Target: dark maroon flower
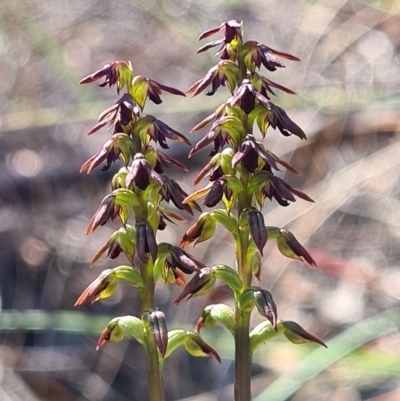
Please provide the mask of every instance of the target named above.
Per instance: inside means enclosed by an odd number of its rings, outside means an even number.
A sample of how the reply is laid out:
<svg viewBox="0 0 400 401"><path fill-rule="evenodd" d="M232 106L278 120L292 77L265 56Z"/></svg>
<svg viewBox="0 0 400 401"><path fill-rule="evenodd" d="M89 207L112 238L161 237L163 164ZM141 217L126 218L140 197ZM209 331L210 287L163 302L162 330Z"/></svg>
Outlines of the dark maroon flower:
<svg viewBox="0 0 400 401"><path fill-rule="evenodd" d="M165 263L166 267L174 271L178 269L187 274L191 274L194 272L198 272L205 265L197 259L180 248L163 242L160 246L162 245L166 247L165 254Z"/></svg>
<svg viewBox="0 0 400 401"><path fill-rule="evenodd" d="M274 105L272 102L268 101L266 107L271 111L266 115L266 119L271 127L275 129L278 128L281 133L285 136L289 136L293 134L293 135L297 136L301 139L307 139L305 134L299 126L292 121L284 110L278 106Z"/></svg>
<svg viewBox="0 0 400 401"><path fill-rule="evenodd" d="M109 193L102 201L99 207L91 219L88 226L87 231L87 235L92 233L94 231L99 227L105 224L110 218L113 220L118 216L120 211L120 207L115 201L115 195Z"/></svg>
<svg viewBox="0 0 400 401"><path fill-rule="evenodd" d="M193 215L192 208L196 209L197 211L201 212L201 208L199 206L195 201L191 201L187 203L183 203L184 199L189 195L184 191L182 189L176 181L165 176L163 176L164 184L160 190L160 193L164 200L169 203L171 200L175 206L180 210L184 210Z"/></svg>
<svg viewBox="0 0 400 401"><path fill-rule="evenodd" d="M206 31L201 34L198 40L211 36L223 30L224 32L224 38L207 44L198 49L197 53L203 52L213 47L221 45L220 49L216 55L220 55L221 59L229 59L235 60L237 56L237 44L242 42L242 32L243 28L242 23L236 20L230 20L221 24L219 27L210 29ZM234 41L234 44L230 44Z"/></svg>
<svg viewBox="0 0 400 401"><path fill-rule="evenodd" d="M100 171L106 171L110 168L111 164L117 160L121 160L125 166L127 166L132 156L135 152L133 143L130 137L123 133L117 133L112 136L102 147L99 151L88 160L84 163L80 170L80 172L87 170L88 175L96 168L100 166L106 160L106 165Z"/></svg>
<svg viewBox="0 0 400 401"><path fill-rule="evenodd" d="M185 287L180 295L176 299L173 303L178 304L186 297L189 299L195 296L199 296L208 294L212 290L215 283L216 279L214 271L210 268L202 268L189 282Z"/></svg>
<svg viewBox="0 0 400 401"><path fill-rule="evenodd" d="M155 171L160 174L163 173L163 166L169 167L171 164L180 169L187 172L189 170L184 165L175 159L168 156L162 152L156 149L151 149L154 151L155 155L156 162L154 168ZM146 156L147 155L150 148L151 148L150 146L146 152Z"/></svg>
<svg viewBox="0 0 400 401"><path fill-rule="evenodd" d="M150 182L150 178L154 180L161 186L163 186L163 181L160 175L152 169L150 165L141 153L137 153L134 158L132 165L126 178L126 184L128 188L134 183L139 188L144 191L148 186Z"/></svg>
<svg viewBox="0 0 400 401"><path fill-rule="evenodd" d="M168 92L172 94L182 96L186 96L183 92L179 90L159 83L155 81L145 77L138 75L133 78L132 83L132 96L142 111L148 98L156 104L162 104L161 96L164 91Z"/></svg>
<svg viewBox="0 0 400 401"><path fill-rule="evenodd" d="M135 252L135 228L127 224L126 227L123 227L116 231L112 234L107 242L103 244L95 254L90 263L91 268L97 260L107 251L107 256L111 259L115 259L119 256L122 251L124 253L132 264Z"/></svg>
<svg viewBox="0 0 400 401"><path fill-rule="evenodd" d="M220 86L227 86L232 95L237 84L237 78L239 74L239 69L237 65L233 62L229 60L222 60L215 66L211 68L205 76L193 84L185 93L192 93L192 97L194 97L203 91L207 86L212 85L212 89L205 94L207 95L213 95Z"/></svg>
<svg viewBox="0 0 400 401"><path fill-rule="evenodd" d="M251 82L261 94L268 98L269 98L268 93L275 95L274 90L273 92L272 88L275 88L283 91L289 94L295 94L295 92L287 88L268 79L256 73L254 73L252 79L251 77Z"/></svg>
<svg viewBox="0 0 400 401"><path fill-rule="evenodd" d="M142 115L135 125L135 131L139 133L139 135L147 135L151 138L163 148L168 149L169 147L166 141L167 138L171 140L176 140L184 143L190 146L190 142L182 135L178 132L173 129L163 122L157 119L151 115Z"/></svg>
<svg viewBox="0 0 400 401"><path fill-rule="evenodd" d="M98 119L98 123L89 130L87 134L90 135L107 125L115 125L115 132L124 132L124 127L130 123L134 123L139 116L139 109L135 103L131 95L126 92L114 105L105 110L100 114Z"/></svg>
<svg viewBox="0 0 400 401"><path fill-rule="evenodd" d="M310 202L314 202L310 197L300 190L290 185L280 178L274 175L269 171L260 171L258 174L264 178L265 180L262 181L262 186L255 192L257 200L261 200L260 206L262 206L263 202L262 200L266 197L272 200L274 197L281 206L288 206L290 202L295 202L296 200L295 195L302 199Z"/></svg>
<svg viewBox="0 0 400 401"><path fill-rule="evenodd" d="M282 58L294 61L300 61L298 58L287 53L282 52L278 51L259 43L256 41L248 41L243 44L241 51L241 56L243 59L246 66L251 73L254 73L256 68L260 68L261 64L270 71L275 71L277 67L286 67L278 58Z"/></svg>
<svg viewBox="0 0 400 401"><path fill-rule="evenodd" d="M81 80L79 84L91 83L101 79L104 77L105 81L97 86L104 87L107 85L111 88L113 85L117 84L117 88L118 94L124 85L129 85L130 81L132 77L133 70L132 66L130 62L127 63L123 61L114 61L103 66L103 68L89 75Z"/></svg>

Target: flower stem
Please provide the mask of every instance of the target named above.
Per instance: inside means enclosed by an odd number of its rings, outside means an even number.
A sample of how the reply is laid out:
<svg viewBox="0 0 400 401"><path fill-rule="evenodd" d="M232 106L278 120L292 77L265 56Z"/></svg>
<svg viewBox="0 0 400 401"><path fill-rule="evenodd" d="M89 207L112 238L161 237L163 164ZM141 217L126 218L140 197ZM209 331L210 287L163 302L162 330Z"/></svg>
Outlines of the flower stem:
<svg viewBox="0 0 400 401"><path fill-rule="evenodd" d="M251 359L249 345L249 336L250 312L241 311L236 302L235 311L235 387L234 391L235 395L235 401L250 401L251 397ZM251 285L252 273L247 261L247 257L249 241L248 227L240 229L239 241L236 245L237 268L243 284L242 293ZM238 218L243 210L251 206L251 200L245 193L243 197L239 198L238 207ZM244 171L241 177L242 183L247 187L248 177L248 173Z"/></svg>
<svg viewBox="0 0 400 401"><path fill-rule="evenodd" d="M235 380L234 397L235 401L250 401L251 397L251 361L249 347L249 329L250 313L246 312L242 312L236 307L235 316L236 324L235 347Z"/></svg>
<svg viewBox="0 0 400 401"><path fill-rule="evenodd" d="M162 401L165 399L162 379L162 365L160 364L158 352L156 344L153 335L149 326L145 324L145 355L147 372L149 395L149 401ZM143 279L144 289L141 299L141 312L142 316L147 310L155 308L154 296L155 288L154 267L149 255L149 259L146 263L140 262L140 271ZM137 217L140 219L147 220L148 211L147 206L147 200L142 192L138 197L140 204Z"/></svg>
<svg viewBox="0 0 400 401"><path fill-rule="evenodd" d="M145 341L146 345L145 350L145 355L147 371L149 395L149 401L162 401L165 399L164 395L162 379L162 370L158 355L158 352L151 329L145 325ZM155 283L152 263L141 263L141 271L144 283L145 289L143 293L141 308L142 316L145 311L155 308L154 301L154 291Z"/></svg>

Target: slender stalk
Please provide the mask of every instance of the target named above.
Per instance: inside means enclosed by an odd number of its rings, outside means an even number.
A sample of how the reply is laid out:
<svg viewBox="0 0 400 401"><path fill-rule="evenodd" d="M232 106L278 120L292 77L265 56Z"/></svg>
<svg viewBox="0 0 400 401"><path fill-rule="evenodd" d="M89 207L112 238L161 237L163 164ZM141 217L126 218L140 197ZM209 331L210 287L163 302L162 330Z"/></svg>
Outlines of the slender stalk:
<svg viewBox="0 0 400 401"><path fill-rule="evenodd" d="M251 397L251 361L249 347L249 329L250 313L246 312L245 313L236 308L235 315L236 324L235 347L235 380L234 397L235 401L250 401Z"/></svg>
<svg viewBox="0 0 400 401"><path fill-rule="evenodd" d="M235 384L234 389L235 397L235 401L250 401L251 397L251 357L249 347L250 312L245 312L240 310L236 303L235 310ZM240 229L240 241L236 245L237 269L243 284L242 293L251 285L252 273L250 268L247 263L247 257L249 242L249 236L248 229ZM245 189L242 195L238 200L238 220L241 214L246 208L251 207L251 199L246 190L250 176L247 171L243 168L240 178ZM244 119L244 124L246 131L248 131L247 114Z"/></svg>
<svg viewBox="0 0 400 401"><path fill-rule="evenodd" d="M144 324L146 334L145 339L146 344L145 351L145 355L147 372L149 395L149 401L163 401L165 398L163 388L161 363L160 365L157 347L153 335L149 326ZM153 264L150 259L146 263L140 262L140 269L144 285L144 289L141 301L141 311L142 317L146 310L155 308L154 296L155 288L155 281ZM139 212L137 217L141 219L147 219L148 210L147 209L147 200L143 193L138 197L140 203Z"/></svg>

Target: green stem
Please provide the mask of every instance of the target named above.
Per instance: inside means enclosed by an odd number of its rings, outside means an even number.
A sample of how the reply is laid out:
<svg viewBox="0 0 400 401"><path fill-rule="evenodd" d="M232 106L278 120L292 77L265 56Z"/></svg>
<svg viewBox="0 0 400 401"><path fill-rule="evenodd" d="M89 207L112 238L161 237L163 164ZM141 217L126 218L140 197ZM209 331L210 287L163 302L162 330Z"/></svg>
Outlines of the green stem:
<svg viewBox="0 0 400 401"><path fill-rule="evenodd" d="M242 312L236 307L235 316L236 325L235 344L235 380L234 397L235 401L250 401L251 397L251 361L249 347L249 329L250 313L246 312Z"/></svg>
<svg viewBox="0 0 400 401"><path fill-rule="evenodd" d="M250 401L251 397L251 360L249 338L250 312L241 311L236 302L235 311L235 387L234 391L235 395L235 401ZM239 240L236 246L237 267L239 275L243 284L242 293L251 285L252 273L247 261L247 257L249 242L249 233L247 227L242 227L239 233ZM248 196L245 189L243 196L238 198L238 220L243 210L251 206L251 197ZM248 172L244 170L241 175L241 180L246 189L249 177Z"/></svg>
<svg viewBox="0 0 400 401"><path fill-rule="evenodd" d="M158 355L158 351L151 329L149 325L145 325L145 355L147 371L149 395L149 401L162 401L165 399L162 379L162 366L160 363ZM143 317L144 312L155 308L154 296L155 288L154 268L149 256L147 263L140 262L140 271L143 279L144 289L141 298L141 313ZM140 216L135 216L141 220L147 220L148 214L147 201L143 192L138 196L140 204Z"/></svg>

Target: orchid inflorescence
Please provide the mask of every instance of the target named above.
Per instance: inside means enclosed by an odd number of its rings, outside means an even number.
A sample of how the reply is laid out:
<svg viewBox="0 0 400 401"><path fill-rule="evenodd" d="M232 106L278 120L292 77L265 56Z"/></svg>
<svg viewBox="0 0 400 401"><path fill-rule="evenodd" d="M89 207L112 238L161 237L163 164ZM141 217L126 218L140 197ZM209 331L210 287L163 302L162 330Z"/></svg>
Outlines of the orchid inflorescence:
<svg viewBox="0 0 400 401"><path fill-rule="evenodd" d="M185 166L164 153L171 141L189 142L184 136L153 116L143 113L147 99L160 105L162 92L185 97L183 92L141 76L134 76L131 62L114 61L79 82L87 83L105 79L99 86L117 86L118 93L126 87L126 91L115 104L100 114L98 122L89 132L89 135L106 126L112 131L111 137L98 152L85 163L81 170L90 172L104 164L105 171L118 159L124 165L114 176L111 183L111 193L104 198L89 224L87 232L91 233L111 219L119 219L122 225L99 250L92 259L93 265L105 252L112 260L124 252L131 264L105 270L81 295L75 306L112 296L120 279L130 282L138 291L141 303L141 317L125 316L113 319L102 333L98 345L120 341L126 333L135 338L145 349L149 380L150 400L163 399L160 365L181 344L193 355L220 358L215 350L200 337L202 327L212 327L218 323L225 327L235 338L235 401L250 401L250 367L252 354L259 345L281 333L293 343L315 342L325 346L322 340L305 330L296 322L278 320L276 305L270 292L252 283L254 277L259 285L264 247L267 241L276 240L278 250L285 256L315 265L315 261L290 231L278 227L266 226L262 212L266 199L274 199L284 207L299 198L313 203L311 198L276 175L281 168L297 174L295 168L268 150L262 142L270 128L277 129L286 137L293 135L303 140L307 137L300 127L292 121L284 110L270 100L276 89L291 94L295 93L261 75L261 66L272 72L284 65L282 59L299 61L296 57L273 49L254 40L243 42L243 23L232 19L201 34L199 40L223 32L223 38L201 46L199 53L220 45L217 55L221 60L185 92L196 96L207 89L210 97L222 86L228 87L231 97L191 130L195 133L210 124L210 129L189 153L189 158L212 144L211 159L195 177L195 185L207 177L209 182L202 188L189 195L163 171L169 164L187 172ZM172 202L175 208L193 214L193 210L202 211L197 202L200 198L208 209L222 202L223 208L203 212L182 237L181 247L206 241L213 237L218 222L232 235L235 246L236 266L221 264L208 267L178 246L164 242L157 243L156 232L166 228L167 222L185 220L164 204ZM154 304L154 286L159 279L167 283L186 286L174 302L209 293L219 279L233 291L234 309L224 304L207 305L193 331L179 330L167 331L165 316ZM266 319L250 331L250 314L254 308ZM258 140L253 131L255 125L262 136ZM193 278L186 284L185 274L193 274ZM129 224L133 213L135 224ZM160 150L151 143L159 144Z"/></svg>

